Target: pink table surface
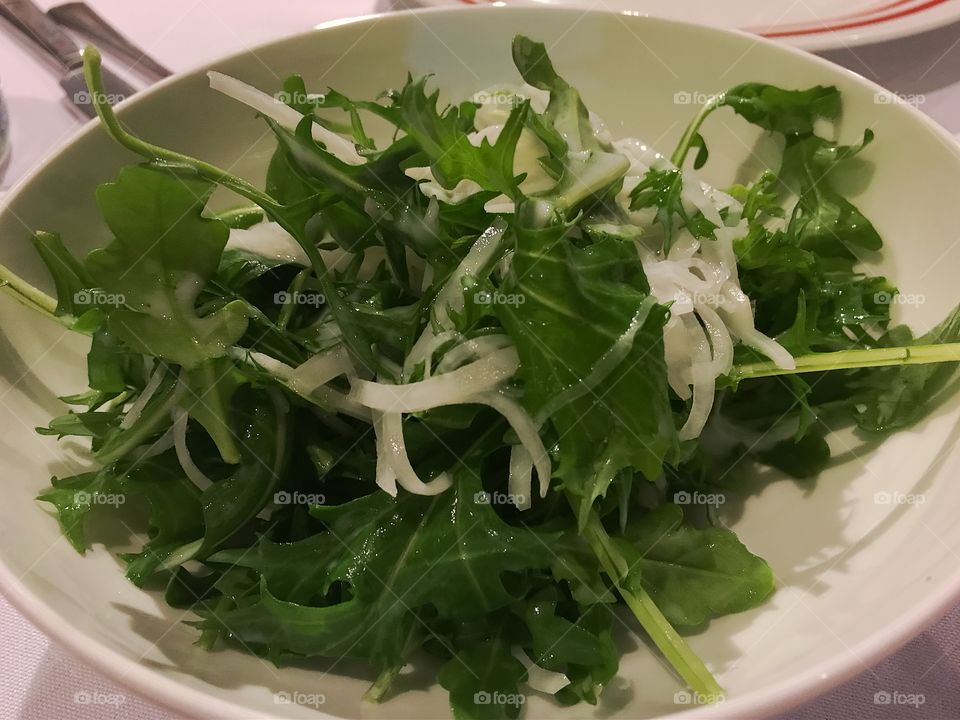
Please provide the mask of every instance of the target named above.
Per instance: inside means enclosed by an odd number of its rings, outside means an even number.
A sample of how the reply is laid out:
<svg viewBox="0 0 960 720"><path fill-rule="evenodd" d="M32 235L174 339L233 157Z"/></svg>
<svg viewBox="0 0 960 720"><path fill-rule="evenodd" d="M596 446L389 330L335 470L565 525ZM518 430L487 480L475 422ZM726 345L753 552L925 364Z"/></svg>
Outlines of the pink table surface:
<svg viewBox="0 0 960 720"><path fill-rule="evenodd" d="M227 53L302 30L329 20L367 14L383 8L377 0L283 0L267 8L263 3L231 0L167 0L163 2L131 2L127 0L87 0L95 8L141 46L174 71L187 69ZM111 720L171 720L174 716L120 688L57 646L0 597L0 720L50 720L56 718ZM826 695L783 716L782 720L902 718L912 720L947 720L960 718L960 607L956 608L894 655ZM917 102L921 109L954 133L960 133L960 24L914 37L880 45L830 52L823 55ZM14 40L4 27L0 35L0 75L10 111L13 156L0 185L4 191L77 128L80 123L62 101L56 79L26 45ZM911 706L875 703L876 693L905 693L924 698L922 704ZM44 8L56 3L39 1Z"/></svg>

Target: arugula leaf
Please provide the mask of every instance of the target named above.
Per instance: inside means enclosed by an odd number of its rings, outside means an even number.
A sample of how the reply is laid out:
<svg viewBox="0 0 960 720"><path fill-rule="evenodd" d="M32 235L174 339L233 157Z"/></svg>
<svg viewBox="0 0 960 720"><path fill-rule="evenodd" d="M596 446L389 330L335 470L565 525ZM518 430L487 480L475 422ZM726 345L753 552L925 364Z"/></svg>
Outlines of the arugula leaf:
<svg viewBox="0 0 960 720"><path fill-rule="evenodd" d="M78 318L85 312L91 309L89 300L91 295L89 291L95 284L83 266L66 248L58 234L43 232L35 232L31 238L34 247L54 281L57 294L57 303L56 312L61 315L72 315Z"/></svg>
<svg viewBox="0 0 960 720"><path fill-rule="evenodd" d="M190 416L198 421L210 435L216 444L225 463L235 464L240 462L241 455L233 432L230 414L230 407L232 399L245 380L242 374L237 370L232 361L226 358L219 358L204 363L185 373L182 383L182 392L178 403L187 410Z"/></svg>
<svg viewBox="0 0 960 720"><path fill-rule="evenodd" d="M428 93L426 89L427 77L410 79L394 101L402 121L401 127L411 137L428 160L434 176L442 186L453 189L462 180L472 180L486 190L504 194L514 199L518 198L518 181L513 172L515 150L529 111L529 101L520 102L513 109L496 142L492 144L485 137L477 147L471 143L468 134L472 127L472 118L464 117L464 109L454 106L438 111L439 90Z"/></svg>
<svg viewBox="0 0 960 720"><path fill-rule="evenodd" d="M662 338L665 309L653 303L637 252L632 245L609 239L578 249L563 227L546 230L519 232L509 275L504 282L503 292L524 297L523 304L497 306L497 315L516 345L520 357L525 406L535 417L548 418L558 437L560 464L557 473L567 488L582 498L579 514L581 526L595 499L602 496L621 469L631 467L652 481L659 475L664 458L676 450L678 442L666 386Z"/></svg>
<svg viewBox="0 0 960 720"><path fill-rule="evenodd" d="M476 500L482 489L474 470L464 465L456 474L454 491L432 497L404 494L396 500L381 491L339 506L315 506L310 512L328 528L321 536L280 547L261 546L261 551L236 560L263 573L257 602L207 619L202 627L223 629L246 643L270 645L271 650L309 655L365 657L384 669L401 662L408 635L418 626L415 613L430 604L441 617L463 620L480 617L517 599L504 583L504 574L550 566L552 536L506 525L488 503ZM334 584L345 584L350 593L340 602L315 608L279 599L274 593L304 601L324 596ZM213 558L230 561L231 555L220 553ZM294 577L312 566L301 581Z"/></svg>
<svg viewBox="0 0 960 720"><path fill-rule="evenodd" d="M521 221L536 228L562 218L585 200L611 188L623 177L629 168L628 159L600 142L595 135L588 111L576 89L557 74L544 45L522 35L514 37L512 48L514 62L526 82L539 89L550 92L549 104L538 125L545 129L538 134L546 146L552 150L554 160L562 173L555 187L538 194L521 217ZM561 139L565 146L558 146Z"/></svg>
<svg viewBox="0 0 960 720"><path fill-rule="evenodd" d="M731 531L713 528L701 530L682 525L683 512L677 505L665 505L630 524L625 535L639 552L639 572L642 584L666 617L675 625L683 627L698 626L712 618L753 608L765 601L774 590L774 578L766 562L750 553Z"/></svg>
<svg viewBox="0 0 960 720"><path fill-rule="evenodd" d="M482 641L470 648L459 652L441 670L437 680L450 694L450 707L455 720L499 720L503 718L518 718L525 700L518 687L526 678L527 673L523 665L511 655L509 642L499 637Z"/></svg>
<svg viewBox="0 0 960 720"><path fill-rule="evenodd" d="M141 166L124 168L116 182L100 186L97 196L102 213L115 238L107 247L92 252L85 261L88 273L101 287L116 295L123 306L108 311L110 331L136 351L161 357L189 368L221 355L242 336L248 323L244 303L232 302L202 318L194 305L203 285L216 269L229 232L222 222L201 218L202 209L213 188L211 183L188 175Z"/></svg>
<svg viewBox="0 0 960 720"><path fill-rule="evenodd" d="M789 187L794 187L800 197L791 220L790 232L795 235L800 246L813 251L822 257L855 257L858 250L877 251L883 244L876 230L857 208L837 192L830 184L829 177L838 164L859 154L873 140L873 132L866 130L861 141L855 145L841 146L815 135L805 136L799 139L788 141L779 173L780 179Z"/></svg>
<svg viewBox="0 0 960 720"><path fill-rule="evenodd" d="M813 134L817 119L833 120L839 117L841 110L841 95L837 88L832 86L817 86L802 90L788 90L772 85L760 83L743 83L721 94L716 105L729 107L748 121L766 130L788 136Z"/></svg>
<svg viewBox="0 0 960 720"><path fill-rule="evenodd" d="M928 365L882 368L864 371L864 379L857 384L865 388L853 402L856 422L861 429L872 432L887 433L908 427L919 421L946 399L951 390L958 366L956 361ZM960 342L960 306L951 312L942 322L926 334L907 344L923 345Z"/></svg>

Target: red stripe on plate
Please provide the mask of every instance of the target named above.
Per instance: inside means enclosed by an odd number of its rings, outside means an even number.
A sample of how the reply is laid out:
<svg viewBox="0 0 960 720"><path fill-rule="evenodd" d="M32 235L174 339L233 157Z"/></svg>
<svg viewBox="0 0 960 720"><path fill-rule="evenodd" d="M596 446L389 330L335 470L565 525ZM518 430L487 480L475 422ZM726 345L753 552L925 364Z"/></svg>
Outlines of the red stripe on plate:
<svg viewBox="0 0 960 720"><path fill-rule="evenodd" d="M928 0L920 4L897 12L884 15L819 27L767 32L760 32L762 36L772 38L797 36L817 34L870 26L913 15L940 5L948 0ZM891 3L892 8L903 3Z"/></svg>

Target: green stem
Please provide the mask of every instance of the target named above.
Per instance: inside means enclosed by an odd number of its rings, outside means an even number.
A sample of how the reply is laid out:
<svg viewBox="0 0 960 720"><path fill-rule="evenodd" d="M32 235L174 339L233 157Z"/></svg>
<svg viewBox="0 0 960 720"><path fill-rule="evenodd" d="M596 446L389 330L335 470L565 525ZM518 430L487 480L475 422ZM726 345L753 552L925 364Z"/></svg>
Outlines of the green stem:
<svg viewBox="0 0 960 720"><path fill-rule="evenodd" d="M0 264L0 289L23 305L38 312L69 329L74 329L75 318L68 315L56 315L57 302L55 299L28 283L5 267Z"/></svg>
<svg viewBox="0 0 960 720"><path fill-rule="evenodd" d="M248 182L214 165L181 153L149 143L127 132L120 123L108 101L108 95L104 90L101 68L101 55L94 46L87 46L83 54L84 60L83 73L97 114L111 136L126 148L150 160L161 160L174 165L182 165L192 168L203 178L227 188L261 207L267 215L292 236L304 250L319 281L328 303L335 316L344 317L350 310L338 293L334 282L316 245L310 241L304 228L294 224L288 216L289 209ZM353 330L352 325L347 324L344 330L344 337L355 358L373 370L376 366L375 356L367 341Z"/></svg>
<svg viewBox="0 0 960 720"><path fill-rule="evenodd" d="M706 118L719 106L724 96L721 94L712 97L700 110L694 120L689 124L679 142L677 147L671 157L671 162L678 168L682 166L690 149L693 140Z"/></svg>
<svg viewBox="0 0 960 720"><path fill-rule="evenodd" d="M665 617L645 590L629 590L624 588L622 582L629 569L627 562L612 543L595 512L591 512L584 530L587 539L606 573L647 634L671 665L692 690L702 695L718 698L723 696L723 690L709 670ZM576 508L577 498L568 496L572 506Z"/></svg>
<svg viewBox="0 0 960 720"><path fill-rule="evenodd" d="M824 371L906 365L914 365L960 361L960 342L902 347L851 350L803 355L796 358L796 367L792 369L783 369L768 361L764 361L735 366L729 377L735 380Z"/></svg>
<svg viewBox="0 0 960 720"><path fill-rule="evenodd" d="M387 692L402 669L404 665L400 664L383 670L374 682L364 694L363 699L368 702L379 703Z"/></svg>

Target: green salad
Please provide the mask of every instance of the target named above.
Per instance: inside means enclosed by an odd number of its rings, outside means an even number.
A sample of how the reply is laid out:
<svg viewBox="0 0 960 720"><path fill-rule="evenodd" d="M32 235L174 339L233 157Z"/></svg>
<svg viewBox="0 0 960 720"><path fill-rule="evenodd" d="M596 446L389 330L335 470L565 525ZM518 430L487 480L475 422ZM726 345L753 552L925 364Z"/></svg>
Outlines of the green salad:
<svg viewBox="0 0 960 720"><path fill-rule="evenodd" d="M822 135L841 115L841 96L833 86L794 90L749 82L709 99L668 158L635 138L616 138L554 68L542 44L518 35L512 48L519 84L492 87L457 105L442 105L428 77L417 77L373 100L354 100L334 90L312 94L295 75L273 96L218 72L209 74L212 87L238 101L237 113L258 113L277 139L263 189L211 164L152 144L129 133L105 103L96 49L85 51L85 75L105 131L144 159L96 191L107 229L102 247L79 259L57 233L36 231L31 240L53 278L54 298L0 267L5 292L90 340L87 390L62 400L73 408L38 431L57 437L90 438L91 470L55 479L39 499L54 506L64 533L80 553L88 549L83 520L94 506L122 520L124 500L140 498L149 510L148 539L139 552L121 556L131 582L164 592L170 605L190 610L202 648L236 647L283 664L319 657L360 659L370 666L370 703L402 693L405 666L434 667L457 719L517 717L528 693L547 694L560 704L595 703L619 670L615 636L627 626L642 634L698 698L721 700L722 688L682 636L717 617L758 607L775 591L774 573L719 521L716 505L764 466L801 480L814 477L830 462L828 431L848 426L878 437L916 423L946 397L960 354L960 311L920 338L890 321L895 285L860 269L883 245L875 227L833 184L832 172L870 145L870 131L848 146ZM775 136L783 149L781 164L748 183L717 190L694 173L710 160L701 128L713 113L731 113ZM218 185L242 204L220 213L207 206Z"/></svg>

